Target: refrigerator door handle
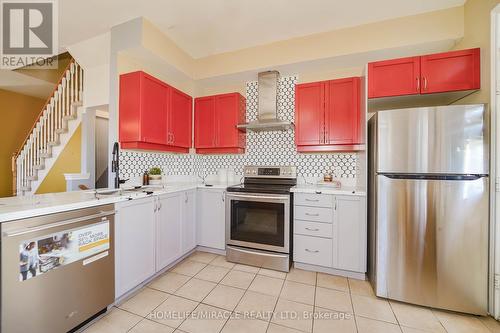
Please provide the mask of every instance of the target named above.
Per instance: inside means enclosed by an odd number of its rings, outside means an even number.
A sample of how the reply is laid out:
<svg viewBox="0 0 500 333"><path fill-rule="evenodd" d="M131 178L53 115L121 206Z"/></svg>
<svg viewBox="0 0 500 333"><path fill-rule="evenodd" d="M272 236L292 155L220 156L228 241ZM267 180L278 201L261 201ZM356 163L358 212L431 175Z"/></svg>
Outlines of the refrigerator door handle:
<svg viewBox="0 0 500 333"><path fill-rule="evenodd" d="M479 179L484 177L488 177L488 175L480 174L411 174L389 173L379 173L379 175L384 176L391 179L412 180L446 180L467 181L471 181Z"/></svg>

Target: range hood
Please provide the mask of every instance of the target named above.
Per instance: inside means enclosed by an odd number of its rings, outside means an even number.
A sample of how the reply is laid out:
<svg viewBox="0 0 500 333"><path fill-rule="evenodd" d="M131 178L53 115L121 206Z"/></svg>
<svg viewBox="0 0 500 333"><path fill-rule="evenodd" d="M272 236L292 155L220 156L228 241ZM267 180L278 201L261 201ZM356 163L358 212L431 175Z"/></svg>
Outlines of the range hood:
<svg viewBox="0 0 500 333"><path fill-rule="evenodd" d="M266 131L287 130L293 127L293 123L278 119L277 110L277 96L279 75L279 71L266 71L258 74L258 112L257 119L246 124L241 124L236 127L253 131Z"/></svg>

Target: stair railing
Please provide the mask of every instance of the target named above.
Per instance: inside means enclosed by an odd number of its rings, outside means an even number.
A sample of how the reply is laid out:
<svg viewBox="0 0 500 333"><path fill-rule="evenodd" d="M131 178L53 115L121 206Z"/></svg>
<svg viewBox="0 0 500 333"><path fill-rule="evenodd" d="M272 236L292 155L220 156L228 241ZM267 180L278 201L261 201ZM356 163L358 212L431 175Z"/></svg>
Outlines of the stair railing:
<svg viewBox="0 0 500 333"><path fill-rule="evenodd" d="M51 156L53 147L59 144L59 135L67 131L67 121L76 118L76 109L82 99L83 85L83 69L72 59L63 73L52 94L47 100L27 136L18 150L12 155L13 187L13 195L23 195L27 192L31 192L31 183L37 179L38 175L38 171L44 168L45 159Z"/></svg>

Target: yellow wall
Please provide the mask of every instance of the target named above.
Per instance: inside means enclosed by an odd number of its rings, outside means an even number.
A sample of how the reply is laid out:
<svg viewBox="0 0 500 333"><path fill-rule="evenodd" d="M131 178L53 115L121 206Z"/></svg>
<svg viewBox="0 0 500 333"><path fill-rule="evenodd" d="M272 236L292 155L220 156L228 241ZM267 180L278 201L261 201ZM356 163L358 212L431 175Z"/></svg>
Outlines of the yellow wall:
<svg viewBox="0 0 500 333"><path fill-rule="evenodd" d="M490 32L491 26L491 11L500 1L498 0L468 0L464 6L464 38L456 45L455 49L463 49L481 47L481 90L459 101L458 104L483 103L490 103L491 67L491 46L491 36Z"/></svg>
<svg viewBox="0 0 500 333"><path fill-rule="evenodd" d="M81 168L81 124L75 132L49 172L36 192L37 194L58 192L62 192L66 191L66 182L64 177L64 173L79 173Z"/></svg>
<svg viewBox="0 0 500 333"><path fill-rule="evenodd" d="M13 153L19 148L38 115L45 101L42 99L12 92L0 89L0 117L3 125L0 132L0 197L12 196L12 171L11 158Z"/></svg>

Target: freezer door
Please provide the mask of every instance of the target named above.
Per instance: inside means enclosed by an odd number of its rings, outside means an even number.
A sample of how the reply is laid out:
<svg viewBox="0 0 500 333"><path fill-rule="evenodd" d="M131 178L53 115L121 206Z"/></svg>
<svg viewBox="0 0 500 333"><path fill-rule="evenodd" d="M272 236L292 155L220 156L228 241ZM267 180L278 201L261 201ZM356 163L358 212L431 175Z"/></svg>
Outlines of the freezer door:
<svg viewBox="0 0 500 333"><path fill-rule="evenodd" d="M458 174L488 174L488 122L485 113L485 105L464 105L379 111L377 115L377 165L377 172L382 173L435 173Z"/></svg>
<svg viewBox="0 0 500 333"><path fill-rule="evenodd" d="M379 174L377 178L377 196L378 200L377 221L377 279L376 292L377 296L433 307L475 314L486 314L487 308L488 254L488 178L484 177L473 180L433 180L393 179Z"/></svg>

